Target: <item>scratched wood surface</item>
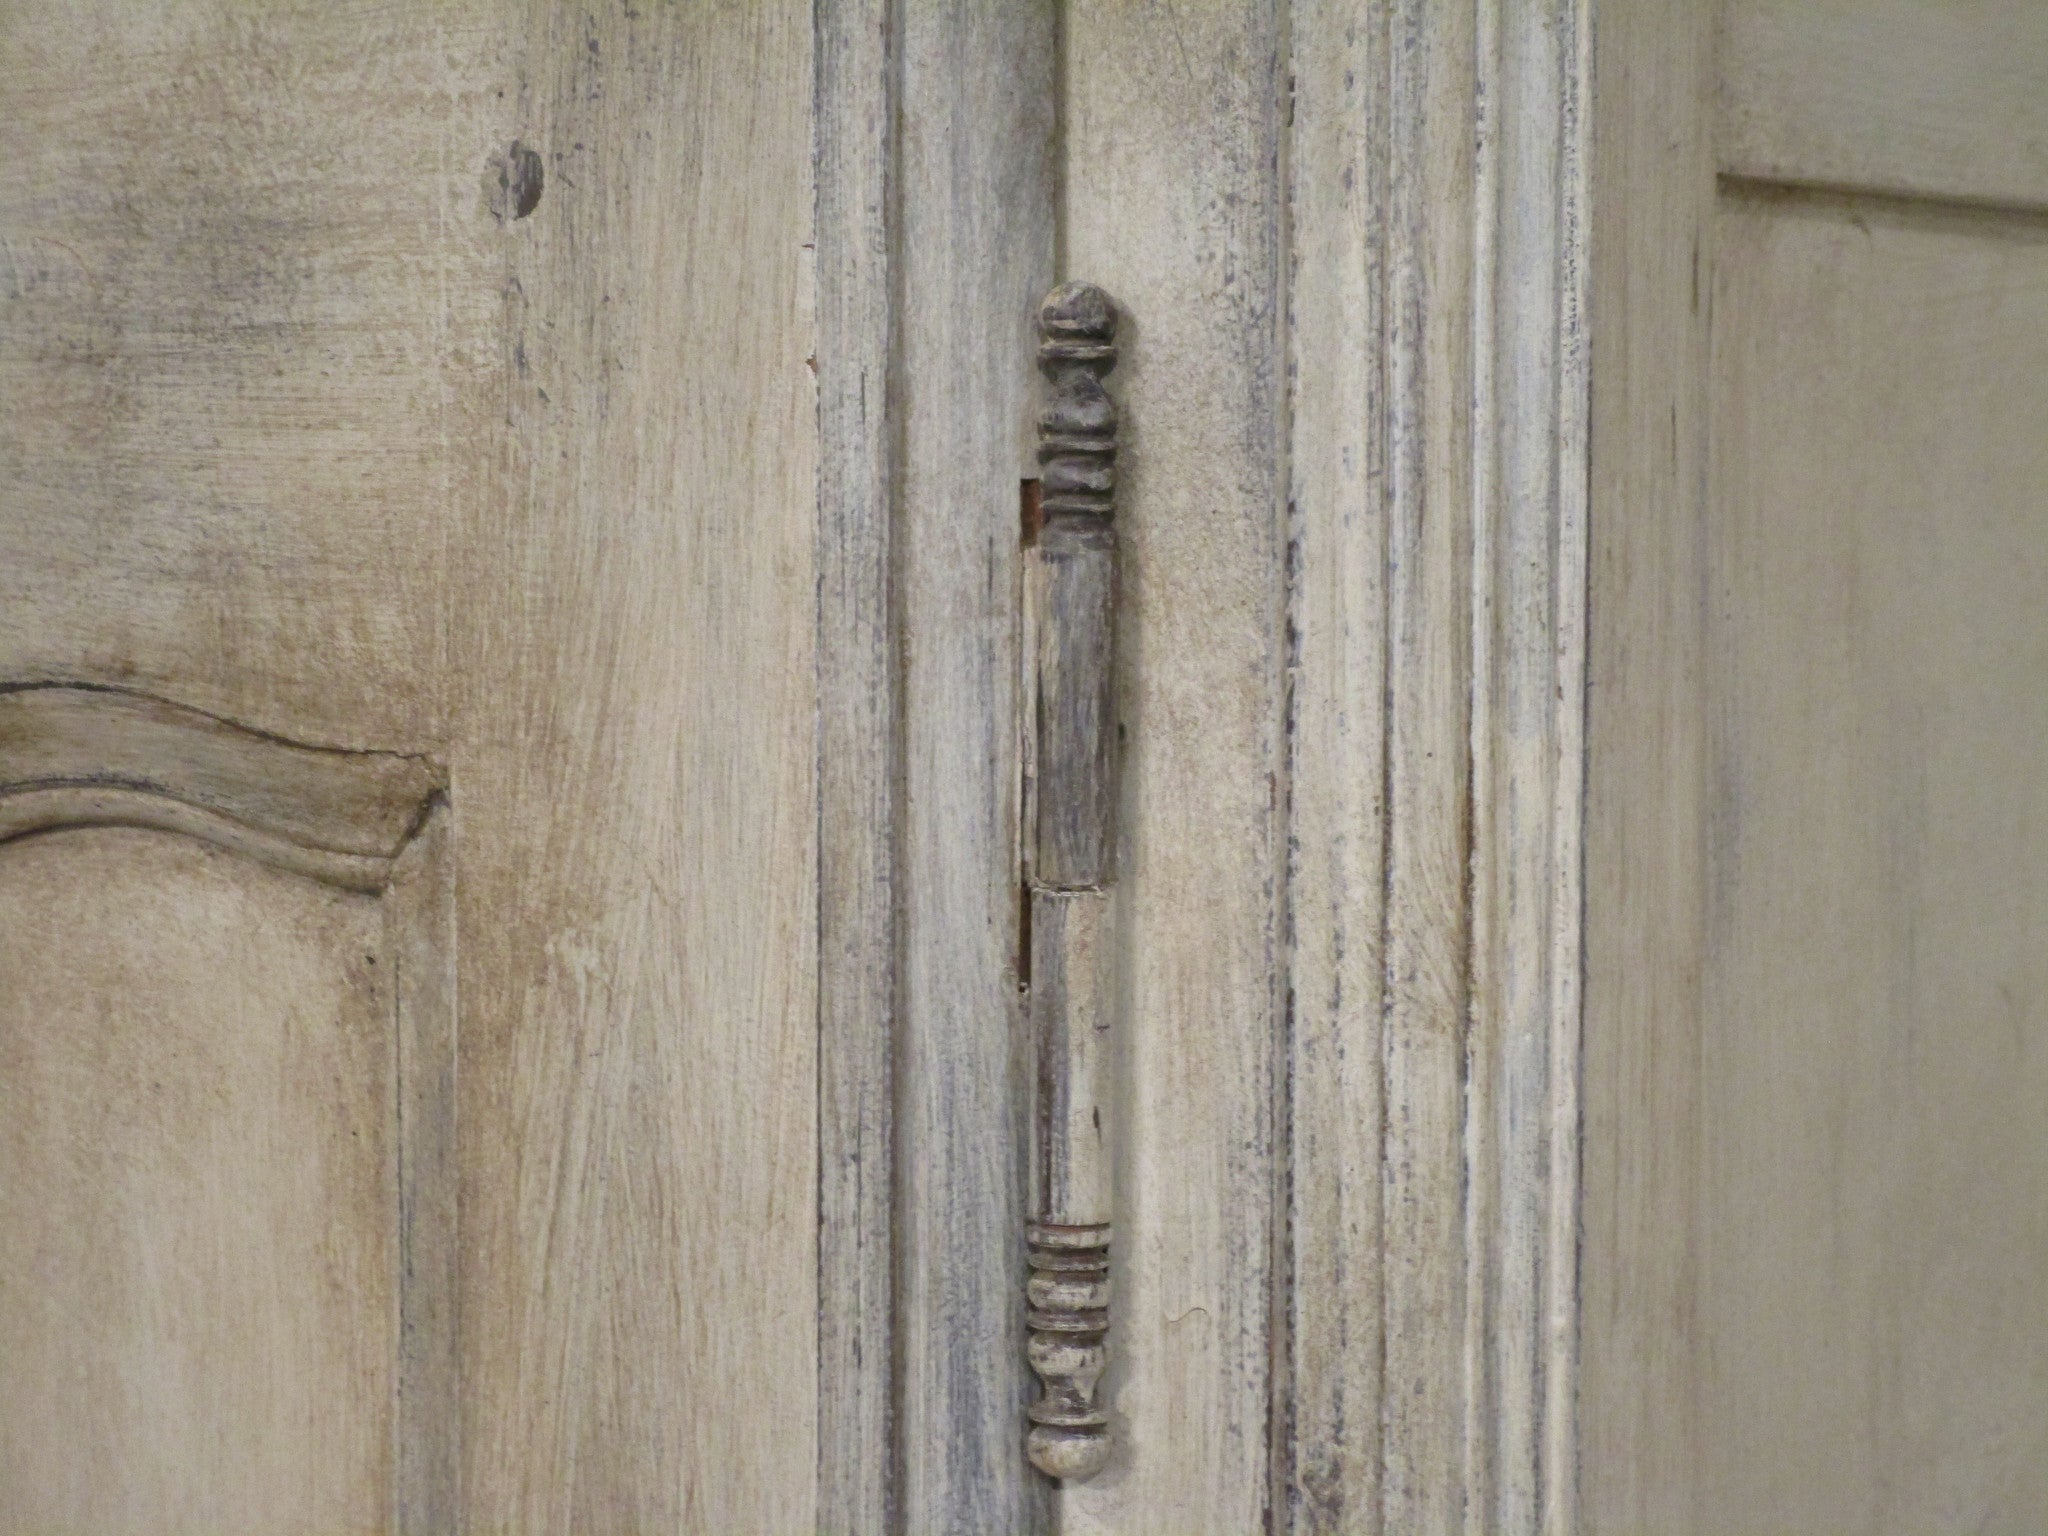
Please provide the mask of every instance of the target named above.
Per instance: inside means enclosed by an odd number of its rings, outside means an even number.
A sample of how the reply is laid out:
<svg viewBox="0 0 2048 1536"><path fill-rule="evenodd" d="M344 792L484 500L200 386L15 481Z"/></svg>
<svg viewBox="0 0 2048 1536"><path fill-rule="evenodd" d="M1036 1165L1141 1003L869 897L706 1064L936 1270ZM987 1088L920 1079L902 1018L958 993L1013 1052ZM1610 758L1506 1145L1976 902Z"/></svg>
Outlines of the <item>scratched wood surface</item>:
<svg viewBox="0 0 2048 1536"><path fill-rule="evenodd" d="M310 1295L257 1353L296 1373L223 1376L222 1454L242 1457L218 1494L261 1497L291 1460L323 1469L256 1522L194 1490L216 1480L173 1440L96 1474L35 1441L68 1500L165 1494L155 1505L37 1504L54 1524L448 1530L454 1466L390 1448L390 1394L451 1390L459 1351L462 1514L476 1529L801 1529L813 1523L816 1493L814 450L810 7L236 5L194 0L152 8L7 6L0 35L0 680L117 683L309 744L423 753L447 772L449 804L424 829L441 852L376 904L162 832L63 833L13 846L3 887L42 957L31 991L135 1019L185 1020L156 1046L188 1051L164 1092L199 1096L174 1159L131 1093L149 1061L59 1062L72 1031L54 1002L7 1033L78 1092L37 1098L108 1118L105 1140L167 1176L144 1189L77 1162L43 1214L69 1232L115 1229L82 1213L137 1192L233 1285L173 1288L167 1330L204 1339L231 1294ZM321 1275L380 1272L459 1189L462 1236L414 1250L417 1264L459 1267L460 1307L404 1314L391 1340L375 1275L323 1291ZM143 1350L114 1312L49 1334L50 1348ZM460 1096L396 1168L392 1124L453 1080ZM391 1034L391 996L458 1011L458 1058L401 1016ZM372 1009L354 970L358 938L406 972ZM10 1422L71 1423L10 1372L0 1382ZM244 1143L192 1146L220 1106L249 1103ZM268 1313L250 1310L224 1362L242 1359ZM454 984L420 975L453 933ZM295 1124L303 1144L249 1157ZM202 1198L215 1150L221 1199Z"/></svg>
<svg viewBox="0 0 2048 1536"><path fill-rule="evenodd" d="M1382 502L1387 450L1379 340L1385 316L1385 30L1357 24L1349 0L1306 0L1293 8L1296 50L1290 176L1290 346L1294 386L1289 428L1291 702L1288 729L1291 1188L1288 1199L1288 1432L1275 1473L1288 1531L1350 1532L1378 1530L1381 1364L1382 975L1385 913L1386 550Z"/></svg>
<svg viewBox="0 0 2048 1536"><path fill-rule="evenodd" d="M1583 786L1590 384L1587 315L1592 8L1587 0L1545 4L1491 3L1478 10L1474 250L1471 942L1466 1145L1464 1518L1468 1528L1528 1534L1577 1530L1577 1378Z"/></svg>

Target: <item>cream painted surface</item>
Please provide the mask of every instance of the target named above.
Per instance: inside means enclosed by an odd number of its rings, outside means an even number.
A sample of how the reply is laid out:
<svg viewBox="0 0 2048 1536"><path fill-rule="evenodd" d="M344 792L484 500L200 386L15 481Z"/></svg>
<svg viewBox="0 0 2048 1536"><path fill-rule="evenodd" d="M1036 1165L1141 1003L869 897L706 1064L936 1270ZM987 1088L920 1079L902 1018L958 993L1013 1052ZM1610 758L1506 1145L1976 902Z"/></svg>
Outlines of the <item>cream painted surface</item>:
<svg viewBox="0 0 2048 1536"><path fill-rule="evenodd" d="M2048 831L2048 232L2026 223L1837 200L1724 197L1715 235L1713 409L1705 691L1710 768L1702 993L1698 1400L1702 1518L1717 1526L1908 1531L2032 1529L2048 1508Z"/></svg>
<svg viewBox="0 0 2048 1536"><path fill-rule="evenodd" d="M1933 48L1931 12L1743 4L1727 10L1716 77L1706 8L1604 35L1595 186L1593 579L1591 597L1582 1472L1588 1525L1597 1530L2031 1531L2048 1511L2048 1224L2040 1193L2048 1175L2048 624L2048 235L2023 176L2029 97L2001 83L2048 78L2048 41L2007 8L1947 7ZM1854 32L1860 75L1814 42L1830 28Z"/></svg>
<svg viewBox="0 0 2048 1536"><path fill-rule="evenodd" d="M378 900L258 866L216 846L158 832L100 828L55 832L0 845L0 1334L7 1342L0 1396L0 1531L320 1531L381 1529L386 1518L393 1446L392 1364L397 1344L397 1157L390 959Z"/></svg>

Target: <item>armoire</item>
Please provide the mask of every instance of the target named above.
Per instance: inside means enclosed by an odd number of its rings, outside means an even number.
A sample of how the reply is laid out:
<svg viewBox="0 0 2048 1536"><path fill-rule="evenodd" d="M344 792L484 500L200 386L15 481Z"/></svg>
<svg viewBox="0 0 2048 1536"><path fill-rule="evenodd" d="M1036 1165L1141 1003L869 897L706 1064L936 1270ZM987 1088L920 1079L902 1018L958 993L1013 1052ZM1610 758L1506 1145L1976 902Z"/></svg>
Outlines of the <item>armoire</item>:
<svg viewBox="0 0 2048 1536"><path fill-rule="evenodd" d="M14 0L0 7L0 1531L942 1533L2021 1532L2048 1524L2048 6L1987 0ZM1071 280L1114 299L1114 935L1100 955L1112 1204L1100 1470L1055 1482L1030 1461L1026 1240L1038 1051L1026 869L1042 298Z"/></svg>

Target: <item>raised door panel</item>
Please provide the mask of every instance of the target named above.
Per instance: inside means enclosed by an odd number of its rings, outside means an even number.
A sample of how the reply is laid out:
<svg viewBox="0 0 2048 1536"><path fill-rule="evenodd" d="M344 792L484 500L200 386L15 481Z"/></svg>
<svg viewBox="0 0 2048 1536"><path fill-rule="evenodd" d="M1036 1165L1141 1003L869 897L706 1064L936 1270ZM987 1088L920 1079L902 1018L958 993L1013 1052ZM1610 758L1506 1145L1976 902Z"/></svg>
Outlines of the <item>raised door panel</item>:
<svg viewBox="0 0 2048 1536"><path fill-rule="evenodd" d="M0 693L0 1312L9 1361L0 1406L0 1530L439 1529L452 1512L454 1433L452 1046L440 776L421 760L299 748L138 696L72 688Z"/></svg>
<svg viewBox="0 0 2048 1536"><path fill-rule="evenodd" d="M1595 270L1595 484L1588 823L1583 1462L1589 1524L1601 1530L2036 1530L2048 1505L2048 1225L2040 1196L2048 1166L2048 605L2048 207L2031 143L2048 37L2014 7L1787 6L1742 0L1658 26L1631 22L1608 32L1604 262Z"/></svg>
<svg viewBox="0 0 2048 1536"><path fill-rule="evenodd" d="M0 1403L0 1467L7 1529L384 1529L389 1492L396 1347L394 1045L375 899L244 865L229 853L192 840L123 828L21 840L0 851L0 1125L0 1217L8 1236L0 1271L0 1328L9 1340L8 1391Z"/></svg>
<svg viewBox="0 0 2048 1536"><path fill-rule="evenodd" d="M1709 807L1701 1050L1700 1375L1694 1386L1704 1447L1701 1507L1718 1524L1915 1531L2026 1529L2048 1505L2048 1215L2048 718L2048 236L2029 221L1838 198L1724 195L1716 219L1706 687Z"/></svg>

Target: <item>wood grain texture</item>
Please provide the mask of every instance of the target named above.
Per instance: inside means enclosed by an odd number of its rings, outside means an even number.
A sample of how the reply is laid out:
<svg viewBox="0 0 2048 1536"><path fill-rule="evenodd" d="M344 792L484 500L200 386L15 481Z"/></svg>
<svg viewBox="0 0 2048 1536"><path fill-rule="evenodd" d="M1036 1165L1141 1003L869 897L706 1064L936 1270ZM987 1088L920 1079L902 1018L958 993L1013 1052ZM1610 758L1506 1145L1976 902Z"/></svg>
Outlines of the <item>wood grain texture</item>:
<svg viewBox="0 0 2048 1536"><path fill-rule="evenodd" d="M297 848L307 855L332 854L354 859L388 879L389 866L423 817L428 800L445 786L445 774L424 756L322 749L247 730L230 721L126 691L48 685L0 689L0 808L26 797L67 791L84 796L117 794L168 801ZM43 825L76 825L75 820L43 820Z"/></svg>
<svg viewBox="0 0 2048 1536"><path fill-rule="evenodd" d="M1584 118L1590 27L1583 6L1540 7L1301 6L1291 18L1295 92L1291 147L1288 882L1290 1051L1288 1352L1294 1384L1275 1470L1291 1530L1568 1530L1573 1524L1580 753L1585 575Z"/></svg>
<svg viewBox="0 0 2048 1536"><path fill-rule="evenodd" d="M816 364L818 373L818 799L819 1429L818 1528L821 1532L897 1530L894 1374L895 1048L898 943L896 849L900 764L893 524L896 455L892 405L895 78L889 5L883 0L824 0L815 9Z"/></svg>
<svg viewBox="0 0 2048 1536"><path fill-rule="evenodd" d="M394 1463L394 1523L401 1536L426 1536L459 1528L463 1409L460 1319L460 1182L456 1079L458 1069L453 818L444 798L437 795L394 865L385 903L384 941L389 959L396 1056L398 1313Z"/></svg>
<svg viewBox="0 0 2048 1536"><path fill-rule="evenodd" d="M1106 887L1113 878L1117 759L1115 692L1116 537L1114 520L1118 409L1104 381L1117 362L1115 300L1091 283L1068 281L1054 289L1039 308L1039 367L1046 379L1037 423L1038 527L1027 530L1024 623L1029 634L1025 785L1025 872L1034 889L1073 890Z"/></svg>
<svg viewBox="0 0 2048 1536"><path fill-rule="evenodd" d="M1106 891L1033 891L1031 1016L1038 1062L1036 1118L1043 1130L1034 1138L1032 1219L1062 1225L1106 1225L1113 1220L1114 1181L1111 1161L1115 1009L1114 894Z"/></svg>
<svg viewBox="0 0 2048 1536"><path fill-rule="evenodd" d="M1706 748L1699 690L1705 580L1706 347L1714 182L1709 119L1712 18L1708 5L1606 10L1596 32L1591 310L1592 425L1587 732L1581 1429L1582 1519L1591 1531L1683 1530L1692 1517L1698 1429L1685 1384L1706 1366L1694 1317L1694 1259L1675 1236L1698 1220L1699 1018Z"/></svg>
<svg viewBox="0 0 2048 1536"><path fill-rule="evenodd" d="M1118 487L1120 722L1125 732L1118 884L1125 970L1119 981L1124 1046L1114 1348L1107 1390L1116 1410L1113 1461L1097 1478L1061 1492L1062 1530L1124 1533L1258 1530L1267 1519L1279 1028L1277 991L1282 540L1279 171L1283 102L1280 19L1271 5L1171 9L1077 2L1064 13L1066 273L1104 285L1125 311L1116 388L1125 416Z"/></svg>
<svg viewBox="0 0 2048 1536"><path fill-rule="evenodd" d="M451 764L463 844L457 894L461 965L465 1499L475 1528L799 1530L815 1523L817 1433L815 593L816 403L812 354L811 13L809 5L683 7L533 5L517 48L511 138L541 157L545 184L531 214L502 223L500 427L461 466L493 489L461 531L466 589L458 627L463 730Z"/></svg>
<svg viewBox="0 0 2048 1536"><path fill-rule="evenodd" d="M442 1529L458 1469L464 1517L476 1527L802 1529L816 1517L816 447L810 7L268 5L189 0L150 9L9 7L0 25L0 679L138 687L293 740L424 754L449 765L449 805L431 819L448 867L415 880L403 853L387 901L416 904L405 952L462 935L458 987L405 970L422 1008L459 1008L461 1134L399 1152L398 1215L416 1270L460 1264L459 1469L450 1442L410 1444L396 1470L419 1529ZM271 875L239 859L227 893L147 942L210 944ZM442 1410L452 1364L413 1334L398 1359L402 1391ZM447 1042L400 1017L398 1049L425 1086L448 1083ZM288 762L260 788L308 816ZM464 1242L435 1226L460 1198ZM351 1508L319 1526L380 1526Z"/></svg>
<svg viewBox="0 0 2048 1536"><path fill-rule="evenodd" d="M1028 1449L1033 1465L1050 1477L1069 1480L1095 1476L1113 1451L1107 1434L1108 1410L1098 1391L1113 1330L1116 1104L1116 897L1112 891L1055 891L1032 888L1030 1017L1035 1053L1027 1296L1028 1356L1044 1387L1029 1411Z"/></svg>
<svg viewBox="0 0 2048 1536"><path fill-rule="evenodd" d="M1705 1529L1853 1527L1872 1532L2027 1529L2048 1502L2048 1228L2041 1197L2048 1166L2048 773L2048 510L2048 230L2041 222L1830 199L1724 195L1715 229L1708 604L1701 683L1709 750L1699 1089L1702 1127L1698 1224L1690 1233L1703 1364L1687 1381L1702 1458L1694 1524Z"/></svg>
<svg viewBox="0 0 2048 1536"><path fill-rule="evenodd" d="M1037 1531L1047 1519L1046 1487L1023 1459L1023 1411L1029 1399L1019 1241L1024 1219L1029 1049L1019 994L1019 766L1017 755L1020 578L1018 484L1030 469L1035 307L1053 279L1055 14L1051 3L953 5L921 0L900 9L898 288L899 559L903 740L897 1110L900 1519L908 1531Z"/></svg>
<svg viewBox="0 0 2048 1536"><path fill-rule="evenodd" d="M1030 1407L1027 1450L1033 1466L1050 1478L1068 1482L1095 1476L1109 1460L1108 1410L1099 1394L1111 1314L1114 1190L1117 933L1113 889L1117 760L1115 685L1117 405L1103 382L1117 362L1115 301L1091 283L1068 281L1051 290L1038 310L1038 362L1046 380L1037 421L1038 525L1026 529L1023 625L1026 631L1024 874L1030 901L1028 1007L1033 1056L1027 1298L1028 1358L1044 1389Z"/></svg>
<svg viewBox="0 0 2048 1536"><path fill-rule="evenodd" d="M1033 885L1051 890L1090 889L1109 884L1113 871L1117 748L1113 672L1116 566L1115 535L1105 521L1048 523L1026 560L1034 659L1032 695L1026 704L1034 713L1028 874Z"/></svg>
<svg viewBox="0 0 2048 1536"><path fill-rule="evenodd" d="M68 946L17 913L11 1001L29 1004L5 1029L9 1107L25 1138L11 1148L7 1208L36 1263L0 1279L12 1327L42 1341L0 1405L13 1512L29 1522L142 1530L164 1522L446 1530L454 1519L457 1433L452 965L441 773L420 758L308 748L138 695L69 687L0 691L0 844L42 833L8 868L7 896L71 931ZM168 833L270 866L278 875L199 864L144 833ZM106 1025L138 1019L168 1039L106 1038ZM242 1247L281 1267L266 1278L234 1255ZM361 900L389 890L381 931ZM311 896L278 874L334 888ZM305 1215L340 1206L314 1231ZM162 1164L155 1179L122 1164ZM76 1029L81 1004L99 1028Z"/></svg>
<svg viewBox="0 0 2048 1536"><path fill-rule="evenodd" d="M2048 208L2048 99L2040 64L2048 52L2048 12L2037 5L1984 0L1726 0L1721 8L1716 142L1720 169L1743 177L2040 209Z"/></svg>

